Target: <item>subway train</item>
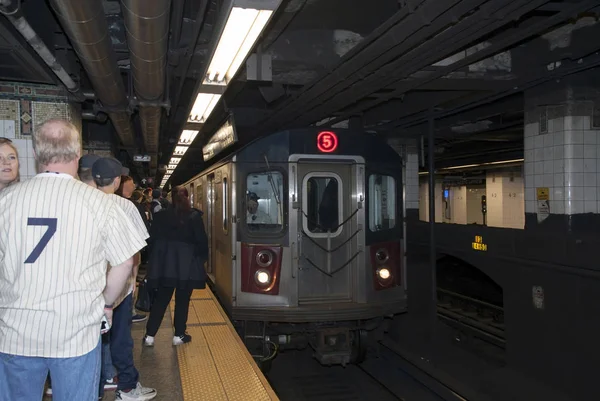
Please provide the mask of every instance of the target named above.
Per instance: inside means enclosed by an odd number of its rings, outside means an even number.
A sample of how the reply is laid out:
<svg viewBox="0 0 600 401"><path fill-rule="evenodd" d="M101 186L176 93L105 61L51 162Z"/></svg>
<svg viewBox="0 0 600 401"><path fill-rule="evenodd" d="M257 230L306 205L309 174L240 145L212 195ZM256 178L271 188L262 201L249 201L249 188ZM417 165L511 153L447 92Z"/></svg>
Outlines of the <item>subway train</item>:
<svg viewBox="0 0 600 401"><path fill-rule="evenodd" d="M407 310L404 209L403 160L388 144L367 133L340 129L325 131L316 128L277 132L254 141L214 164L182 185L188 189L192 206L203 211L204 224L209 238L210 253L206 268L211 286L247 344L256 339L260 344L257 359L269 360L280 350L311 346L317 359L325 365L355 363L364 359L369 335L382 327L387 318Z"/></svg>

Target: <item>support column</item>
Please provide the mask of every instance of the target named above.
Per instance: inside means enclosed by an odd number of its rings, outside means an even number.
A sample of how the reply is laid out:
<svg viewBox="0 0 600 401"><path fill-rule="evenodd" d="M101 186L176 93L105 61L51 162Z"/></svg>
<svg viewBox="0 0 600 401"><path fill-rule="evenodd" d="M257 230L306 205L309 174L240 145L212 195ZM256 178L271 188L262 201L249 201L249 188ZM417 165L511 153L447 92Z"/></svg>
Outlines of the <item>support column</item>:
<svg viewBox="0 0 600 401"><path fill-rule="evenodd" d="M515 168L515 171L488 172L486 176L486 180L487 226L506 228L523 229L525 224L524 205L524 190L522 170Z"/></svg>
<svg viewBox="0 0 600 401"><path fill-rule="evenodd" d="M541 227L590 232L597 230L598 216L600 209L600 148L600 94L600 81L591 72L571 76L560 82L554 82L526 93L525 132L525 178L526 222L527 228Z"/></svg>
<svg viewBox="0 0 600 401"><path fill-rule="evenodd" d="M14 82L0 82L0 135L11 139L19 151L20 173L21 182L37 174L37 167L33 156L32 135L37 126L50 119L57 118L67 119L77 127L80 133L82 125L80 105L75 103L69 103L67 95L61 88L54 86L18 83Z"/></svg>

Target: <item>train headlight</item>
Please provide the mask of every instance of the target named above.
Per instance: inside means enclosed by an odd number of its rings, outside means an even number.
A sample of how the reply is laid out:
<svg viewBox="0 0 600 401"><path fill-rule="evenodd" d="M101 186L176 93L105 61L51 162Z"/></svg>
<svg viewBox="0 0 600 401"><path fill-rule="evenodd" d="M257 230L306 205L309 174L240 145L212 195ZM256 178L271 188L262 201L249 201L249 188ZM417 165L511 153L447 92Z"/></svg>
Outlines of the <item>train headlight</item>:
<svg viewBox="0 0 600 401"><path fill-rule="evenodd" d="M263 269L259 270L255 273L255 280L259 285L264 286L270 283L271 279L270 273Z"/></svg>
<svg viewBox="0 0 600 401"><path fill-rule="evenodd" d="M377 269L376 273L379 278L385 281L386 280L387 280L391 277L391 273L389 269L384 267L382 268Z"/></svg>
<svg viewBox="0 0 600 401"><path fill-rule="evenodd" d="M267 250L261 250L256 256L256 261L259 266L263 267L267 267L271 265L273 261L273 253Z"/></svg>

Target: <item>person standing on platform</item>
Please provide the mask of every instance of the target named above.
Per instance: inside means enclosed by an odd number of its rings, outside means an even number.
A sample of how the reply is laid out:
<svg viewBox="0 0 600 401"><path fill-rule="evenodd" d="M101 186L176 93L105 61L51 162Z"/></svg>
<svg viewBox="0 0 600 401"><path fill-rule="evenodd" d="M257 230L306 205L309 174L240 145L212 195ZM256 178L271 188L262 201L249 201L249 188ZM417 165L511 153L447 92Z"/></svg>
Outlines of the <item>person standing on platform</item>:
<svg viewBox="0 0 600 401"><path fill-rule="evenodd" d="M150 231L150 258L146 277L148 289L157 288L158 290L151 308L150 315L146 327L146 333L143 340L145 346L153 346L155 336L159 328L170 300L175 292L174 332L173 345L180 345L191 341L191 336L186 333L186 326L190 300L193 289L205 288L206 276L204 265L208 257L208 241L202 218L202 212L196 209L191 208L187 190L183 187L176 187L173 192L173 205L168 209L157 214Z"/></svg>
<svg viewBox="0 0 600 401"><path fill-rule="evenodd" d="M41 173L23 183L6 188L0 194L0 307L0 401L41 400L48 372L52 380L54 401L95 401L98 395L100 360L100 334L102 315L112 322L112 304L118 297L131 273L134 256L146 243L117 204L104 194L75 179L81 148L80 134L72 124L63 120L49 120L38 127L33 136L34 155ZM107 260L113 267L107 277L106 270Z"/></svg>
<svg viewBox="0 0 600 401"><path fill-rule="evenodd" d="M131 334L131 327L132 323L131 314L133 307L133 294L135 287L135 273L140 261L139 253L135 255L134 268L126 287L119 297L115 300L113 324L109 334L112 361L117 371L117 400L150 400L157 396L156 389L143 387L139 381L139 373L134 364L133 355L133 340ZM99 189L106 194L123 209L128 218L133 224L141 237L148 238L146 227L135 205L129 200L115 194L115 191L119 188L123 167L118 160L111 158L102 158L95 162L92 168L92 174ZM100 389L101 396L103 393L103 385Z"/></svg>
<svg viewBox="0 0 600 401"><path fill-rule="evenodd" d="M6 138L0 138L0 191L5 188L19 181L19 170L20 166L18 158L18 151L10 139Z"/></svg>

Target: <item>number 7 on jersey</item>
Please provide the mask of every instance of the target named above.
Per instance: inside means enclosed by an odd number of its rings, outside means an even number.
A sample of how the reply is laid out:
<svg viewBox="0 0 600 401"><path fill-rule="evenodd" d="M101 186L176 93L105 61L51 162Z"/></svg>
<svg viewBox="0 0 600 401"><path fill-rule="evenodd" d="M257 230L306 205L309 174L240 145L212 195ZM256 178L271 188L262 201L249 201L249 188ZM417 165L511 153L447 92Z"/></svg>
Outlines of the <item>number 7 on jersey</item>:
<svg viewBox="0 0 600 401"><path fill-rule="evenodd" d="M50 240L56 232L57 228L57 218L28 218L27 225L30 226L45 226L49 227L31 253L27 258L24 263L29 264L35 263L38 258L47 245Z"/></svg>

